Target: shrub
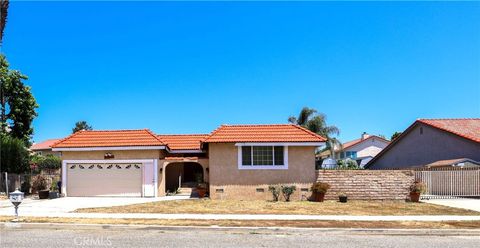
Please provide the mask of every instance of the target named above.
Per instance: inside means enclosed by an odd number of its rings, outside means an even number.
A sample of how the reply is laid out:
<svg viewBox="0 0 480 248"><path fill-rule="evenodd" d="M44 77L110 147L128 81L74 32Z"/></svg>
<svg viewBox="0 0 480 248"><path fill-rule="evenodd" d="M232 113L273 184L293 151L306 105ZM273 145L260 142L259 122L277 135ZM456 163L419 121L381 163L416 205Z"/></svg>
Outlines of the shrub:
<svg viewBox="0 0 480 248"><path fill-rule="evenodd" d="M317 193L321 193L325 194L328 190L329 188L330 190L330 185L327 183L318 182L314 183L311 189L313 192Z"/></svg>
<svg viewBox="0 0 480 248"><path fill-rule="evenodd" d="M341 160L337 160L337 168L342 169L361 169L359 165L358 165L356 161L349 158Z"/></svg>
<svg viewBox="0 0 480 248"><path fill-rule="evenodd" d="M271 193L272 192L273 201L278 201L279 199L280 192L281 190L280 186L276 185L270 185L268 189Z"/></svg>
<svg viewBox="0 0 480 248"><path fill-rule="evenodd" d="M61 168L62 163L60 158L50 154L41 159L39 159L37 163L37 165L40 170L57 170Z"/></svg>
<svg viewBox="0 0 480 248"><path fill-rule="evenodd" d="M42 175L37 175L33 177L32 184L32 190L34 191L47 190L49 187L47 178Z"/></svg>
<svg viewBox="0 0 480 248"><path fill-rule="evenodd" d="M51 185L50 190L53 191L57 192L58 190L58 181L56 180L52 180L52 184Z"/></svg>
<svg viewBox="0 0 480 248"><path fill-rule="evenodd" d="M285 201L289 202L290 201L290 197L296 190L296 186L294 185L286 186L282 185L281 187L282 195L284 196L285 200Z"/></svg>
<svg viewBox="0 0 480 248"><path fill-rule="evenodd" d="M423 182L417 181L415 181L410 187L410 192L419 193L425 193L426 191L426 186Z"/></svg>
<svg viewBox="0 0 480 248"><path fill-rule="evenodd" d="M0 135L0 156L1 168L2 172L16 173L19 174L25 173L30 170L29 163L29 155L28 151L25 146L24 142L22 140L5 135Z"/></svg>

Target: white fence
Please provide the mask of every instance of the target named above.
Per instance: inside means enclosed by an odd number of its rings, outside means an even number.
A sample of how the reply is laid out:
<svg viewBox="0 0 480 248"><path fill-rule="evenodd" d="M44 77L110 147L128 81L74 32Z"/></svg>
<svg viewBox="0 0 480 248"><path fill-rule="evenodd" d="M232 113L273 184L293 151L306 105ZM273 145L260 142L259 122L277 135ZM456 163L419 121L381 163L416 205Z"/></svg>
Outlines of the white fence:
<svg viewBox="0 0 480 248"><path fill-rule="evenodd" d="M459 197L480 197L480 168L438 168L440 169L418 170L415 171L415 180L420 181L426 184L427 190L422 198L436 198Z"/></svg>

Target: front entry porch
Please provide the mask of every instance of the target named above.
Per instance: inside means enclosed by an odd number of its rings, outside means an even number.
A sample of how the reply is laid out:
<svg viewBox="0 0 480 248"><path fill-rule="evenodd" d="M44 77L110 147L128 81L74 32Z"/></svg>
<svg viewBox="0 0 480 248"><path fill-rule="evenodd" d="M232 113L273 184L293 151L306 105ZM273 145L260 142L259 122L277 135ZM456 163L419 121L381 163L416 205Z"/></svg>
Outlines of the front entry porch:
<svg viewBox="0 0 480 248"><path fill-rule="evenodd" d="M208 166L207 159L179 157L169 158L168 157L163 161L162 167L160 171L161 175L161 181L159 191L160 195L188 195L192 197L197 197L196 188L199 183L204 183L208 182Z"/></svg>

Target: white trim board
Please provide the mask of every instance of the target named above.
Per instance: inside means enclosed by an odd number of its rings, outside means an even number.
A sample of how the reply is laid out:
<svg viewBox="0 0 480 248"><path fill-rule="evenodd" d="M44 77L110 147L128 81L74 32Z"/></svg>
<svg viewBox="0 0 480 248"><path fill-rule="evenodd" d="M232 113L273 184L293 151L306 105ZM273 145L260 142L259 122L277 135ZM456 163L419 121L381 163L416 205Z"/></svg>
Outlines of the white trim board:
<svg viewBox="0 0 480 248"><path fill-rule="evenodd" d="M52 151L98 151L117 150L155 150L164 149L167 147L165 146L120 146L118 147L82 147L62 148L52 148Z"/></svg>
<svg viewBox="0 0 480 248"><path fill-rule="evenodd" d="M167 149L168 152L173 154L182 153L204 153L206 152L200 149L196 150L186 150L188 149L180 150L175 150Z"/></svg>
<svg viewBox="0 0 480 248"><path fill-rule="evenodd" d="M235 146L313 146L318 147L316 146L321 146L325 145L325 142L271 142L267 143L259 142L248 142L244 143L235 143Z"/></svg>

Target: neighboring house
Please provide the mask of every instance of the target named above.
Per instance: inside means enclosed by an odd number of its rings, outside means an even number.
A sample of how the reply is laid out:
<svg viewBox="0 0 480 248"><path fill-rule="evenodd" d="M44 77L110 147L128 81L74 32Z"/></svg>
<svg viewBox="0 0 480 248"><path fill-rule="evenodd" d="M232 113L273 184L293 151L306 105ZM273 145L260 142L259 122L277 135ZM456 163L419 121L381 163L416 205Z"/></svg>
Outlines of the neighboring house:
<svg viewBox="0 0 480 248"><path fill-rule="evenodd" d="M466 158L475 161L480 161L480 118L474 119L421 119L417 120L366 165L366 168L374 169L419 167L434 163L441 160L448 160Z"/></svg>
<svg viewBox="0 0 480 248"><path fill-rule="evenodd" d="M430 168L445 168L458 167L463 168L480 167L480 163L479 161L475 161L471 159L465 158L461 158L459 159L441 160L425 165L425 167Z"/></svg>
<svg viewBox="0 0 480 248"><path fill-rule="evenodd" d="M68 196L119 196L152 197L165 195L167 191L171 192L180 187L192 187L199 181L209 182L211 199L269 199L272 195L267 191L270 184L288 184L297 186L296 199L316 181L315 168L315 148L325 144L326 139L297 125L287 124L276 125L222 125L210 134L184 135L157 135L146 129L138 130L80 131L54 144L53 151L62 152L62 191Z"/></svg>
<svg viewBox="0 0 480 248"><path fill-rule="evenodd" d="M348 158L356 161L359 166L363 167L375 156L386 147L387 147L390 142L382 137L368 134L364 132L359 139L356 139L342 144L342 148L338 147L335 150L335 159L346 159ZM324 159L329 157L331 151L325 151L319 155Z"/></svg>
<svg viewBox="0 0 480 248"><path fill-rule="evenodd" d="M61 140L59 139L51 139L38 143L34 143L30 148L31 151L37 154L42 155L47 155L52 154L50 155L60 156L60 152L56 152L52 151L52 145L57 142Z"/></svg>

